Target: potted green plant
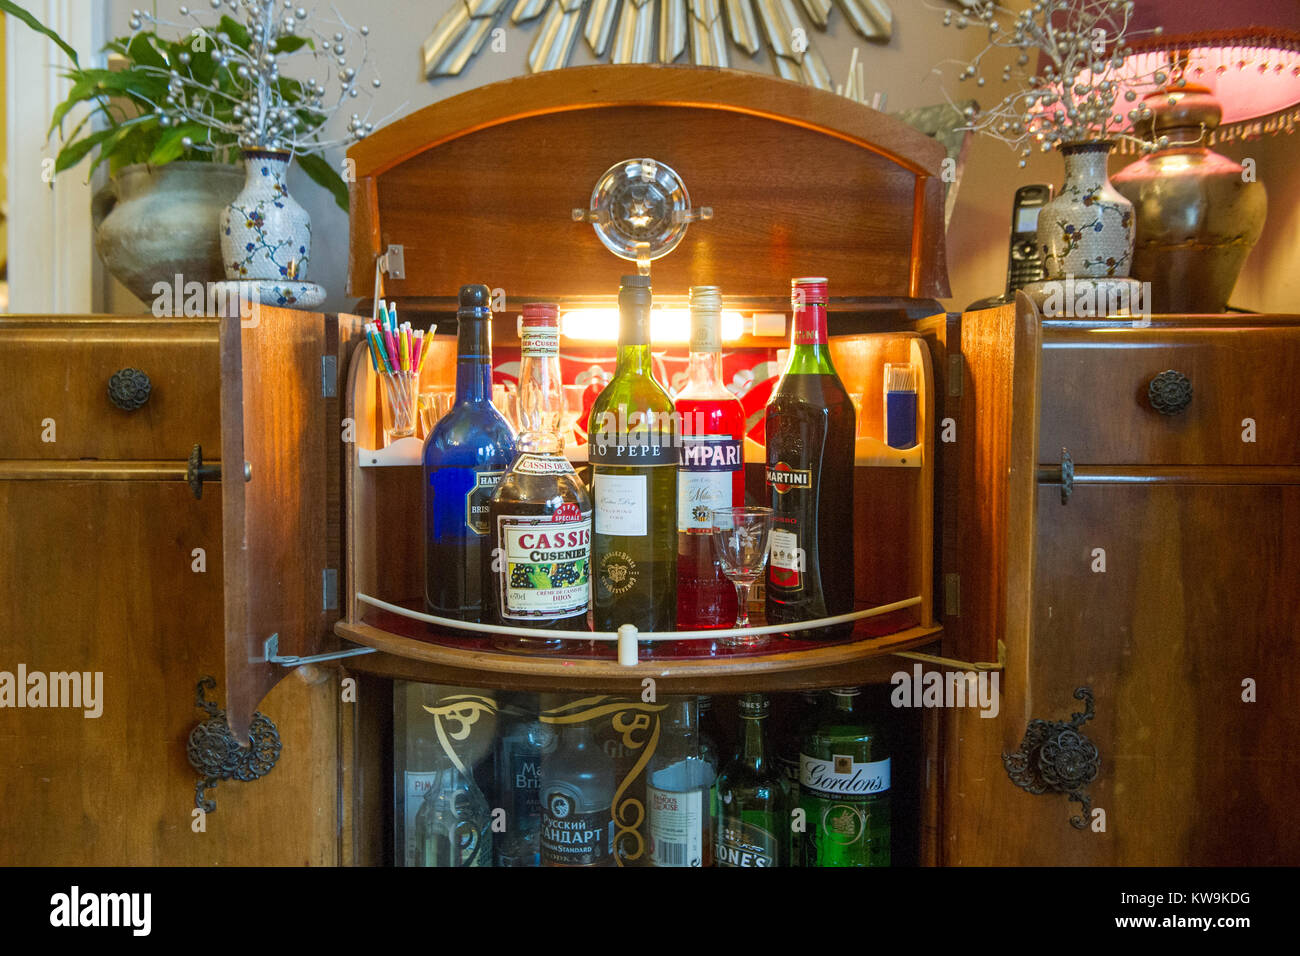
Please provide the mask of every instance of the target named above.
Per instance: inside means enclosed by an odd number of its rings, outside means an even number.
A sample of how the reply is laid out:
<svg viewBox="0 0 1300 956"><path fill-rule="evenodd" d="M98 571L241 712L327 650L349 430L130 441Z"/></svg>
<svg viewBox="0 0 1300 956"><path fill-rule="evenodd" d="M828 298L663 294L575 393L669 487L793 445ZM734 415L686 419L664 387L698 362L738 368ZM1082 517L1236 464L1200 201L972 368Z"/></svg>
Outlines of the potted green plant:
<svg viewBox="0 0 1300 956"><path fill-rule="evenodd" d="M257 102L274 99L280 126L294 134L276 144L314 181L331 192L341 209L348 209L347 187L339 174L320 154L334 144L320 134L342 100L356 96L357 82L341 85L340 103L325 104L320 84L281 75L278 66L294 53L336 61L333 38L292 28L269 31L263 27L277 5L271 0L226 0L231 12L208 24L181 6L181 22L171 24L136 10L131 16L131 34L108 42L104 51L121 59L121 68L83 67L71 47L14 2L0 0L0 8L54 40L69 57L72 89L52 114L49 133L61 137L53 169L57 175L90 160L89 176L106 162L111 181L96 197L96 248L109 271L141 299L152 299L158 281L171 285L177 275L204 283L234 276L222 250L222 220L246 181L246 171L237 165L249 145L249 119L259 120ZM351 142L368 132L366 123L353 124L339 143ZM253 76L249 64L274 63L276 68ZM287 10L288 18L300 24L306 12ZM73 110L84 104L88 109L72 125ZM177 37L168 40L159 27Z"/></svg>

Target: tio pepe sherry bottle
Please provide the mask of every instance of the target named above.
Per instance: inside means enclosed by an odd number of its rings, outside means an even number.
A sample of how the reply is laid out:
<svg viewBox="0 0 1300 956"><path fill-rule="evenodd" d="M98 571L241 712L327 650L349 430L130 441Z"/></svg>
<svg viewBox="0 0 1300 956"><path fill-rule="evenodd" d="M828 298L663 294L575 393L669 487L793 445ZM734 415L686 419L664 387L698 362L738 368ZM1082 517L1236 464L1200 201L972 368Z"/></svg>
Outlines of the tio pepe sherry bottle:
<svg viewBox="0 0 1300 956"><path fill-rule="evenodd" d="M482 618L482 568L488 531L488 502L514 456L514 435L510 426L491 402L491 316L488 288L482 285L465 285L459 293L455 405L436 425L424 444L426 604L431 614L475 622Z"/></svg>
<svg viewBox="0 0 1300 956"><path fill-rule="evenodd" d="M676 616L677 492L676 421L672 399L653 376L650 337L651 286L648 276L623 276L619 294L620 330L616 374L594 402L588 425L594 516L592 559L594 581L593 622L595 631L614 631L626 623L643 630L672 630Z"/></svg>
<svg viewBox="0 0 1300 956"><path fill-rule="evenodd" d="M712 510L744 505L743 447L745 415L740 401L723 385L721 343L721 292L716 286L697 286L690 289L691 333L687 384L677 396L675 406L681 425L681 448L678 471L677 534L677 628L683 630L731 627L736 619L736 589L721 568L712 536Z"/></svg>
<svg viewBox="0 0 1300 956"><path fill-rule="evenodd" d="M853 479L856 427L854 406L831 362L827 329L828 282L821 278L793 279L792 297L794 314L790 353L785 369L766 408L766 482L774 515L766 587L766 616L769 624L790 623L848 613L853 610L854 580ZM852 632L851 623L815 631L793 632L798 637L839 637Z"/></svg>

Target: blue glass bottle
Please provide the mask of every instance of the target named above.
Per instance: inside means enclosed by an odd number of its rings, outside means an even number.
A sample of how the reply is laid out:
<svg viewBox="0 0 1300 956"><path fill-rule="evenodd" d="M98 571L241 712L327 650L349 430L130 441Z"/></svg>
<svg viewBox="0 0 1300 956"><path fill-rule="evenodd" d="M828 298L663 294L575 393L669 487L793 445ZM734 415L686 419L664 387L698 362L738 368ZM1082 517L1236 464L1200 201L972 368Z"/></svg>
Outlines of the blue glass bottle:
<svg viewBox="0 0 1300 956"><path fill-rule="evenodd" d="M491 316L488 287L481 285L465 285L459 291L456 393L454 406L436 425L424 445L426 606L431 614L479 622L482 612L482 563L486 552L488 501L515 454L515 436L510 426L491 402Z"/></svg>

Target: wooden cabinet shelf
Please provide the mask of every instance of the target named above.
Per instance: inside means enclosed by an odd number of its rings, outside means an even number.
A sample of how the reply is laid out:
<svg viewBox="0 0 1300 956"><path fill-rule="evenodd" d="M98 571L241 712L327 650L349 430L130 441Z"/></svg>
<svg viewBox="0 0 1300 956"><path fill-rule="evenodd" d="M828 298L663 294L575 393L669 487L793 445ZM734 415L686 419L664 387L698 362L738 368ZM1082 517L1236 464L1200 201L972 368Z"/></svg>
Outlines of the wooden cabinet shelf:
<svg viewBox="0 0 1300 956"><path fill-rule="evenodd" d="M773 638L766 647L755 650L717 649L712 653L701 653L702 642L656 643L653 656L630 667L617 663L612 643L568 641L560 649L532 651L509 647L512 638L436 629L427 622L368 607L359 622L338 621L335 631L341 636L381 652L349 660L349 669L397 678L456 685L485 685L510 690L553 690L639 692L643 678L654 677L658 693L714 694L805 689L886 682L903 665L894 652L920 649L940 640L941 627L912 625L913 615L905 611L857 621L852 636L835 642Z"/></svg>

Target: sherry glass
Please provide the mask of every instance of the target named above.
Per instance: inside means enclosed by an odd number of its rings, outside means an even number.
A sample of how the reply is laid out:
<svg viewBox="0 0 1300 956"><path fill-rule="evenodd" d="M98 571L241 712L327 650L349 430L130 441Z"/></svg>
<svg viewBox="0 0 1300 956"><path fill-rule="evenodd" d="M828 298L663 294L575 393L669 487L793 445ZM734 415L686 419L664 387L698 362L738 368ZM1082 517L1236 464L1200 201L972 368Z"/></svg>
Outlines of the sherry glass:
<svg viewBox="0 0 1300 956"><path fill-rule="evenodd" d="M720 509L712 511L712 534L723 571L737 589L737 616L734 626L741 629L749 626L748 603L751 589L762 573L768 556L768 541L773 522L773 512L771 508L746 506ZM746 648L758 646L766 642L765 636L736 635L722 638L718 642L725 646Z"/></svg>

